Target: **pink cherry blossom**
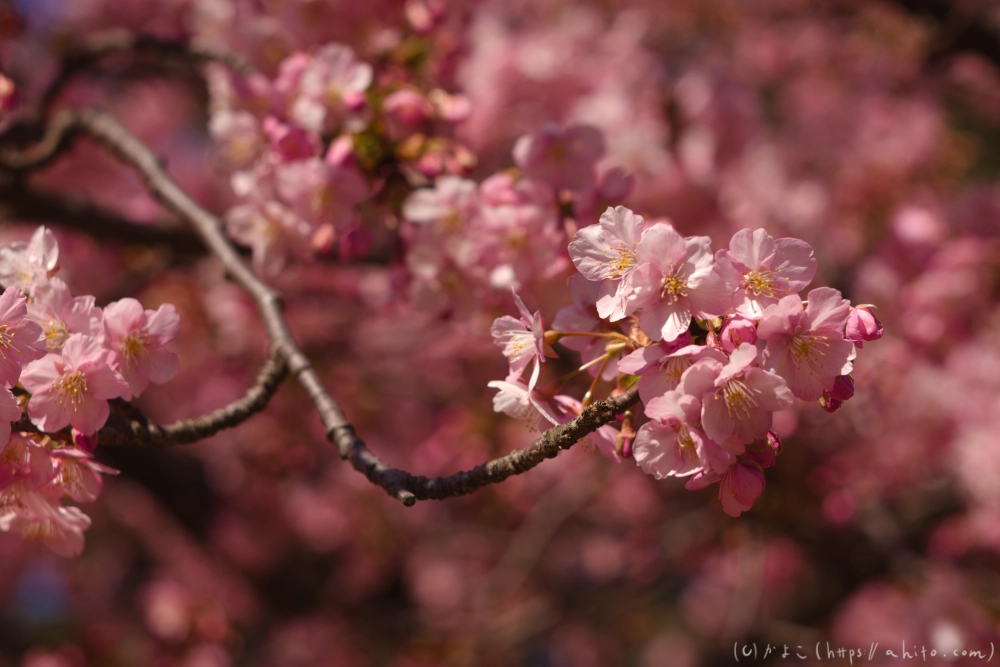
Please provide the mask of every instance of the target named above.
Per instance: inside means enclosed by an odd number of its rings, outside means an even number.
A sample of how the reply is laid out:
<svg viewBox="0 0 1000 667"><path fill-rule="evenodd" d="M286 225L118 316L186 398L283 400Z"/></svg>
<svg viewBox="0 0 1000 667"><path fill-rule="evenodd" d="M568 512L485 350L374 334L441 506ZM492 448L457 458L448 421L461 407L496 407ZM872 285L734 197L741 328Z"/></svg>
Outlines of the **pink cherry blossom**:
<svg viewBox="0 0 1000 667"><path fill-rule="evenodd" d="M422 125L426 120L434 114L434 107L428 99L418 91L407 88L394 92L387 96L383 102L382 109L388 123L391 136L403 137Z"/></svg>
<svg viewBox="0 0 1000 667"><path fill-rule="evenodd" d="M18 92L14 82L0 73L0 122L6 119L7 115L15 109L18 105Z"/></svg>
<svg viewBox="0 0 1000 667"><path fill-rule="evenodd" d="M78 502L93 502L98 498L103 486L102 474L118 474L118 471L95 461L89 453L75 447L62 447L51 452L50 456L55 466L55 474L46 486L46 491L59 497L68 496Z"/></svg>
<svg viewBox="0 0 1000 667"><path fill-rule="evenodd" d="M635 460L644 472L660 479L670 476L687 476L706 470L721 472L726 470L734 457L706 436L700 428L701 402L698 398L675 391L670 391L647 402L645 412L652 420L640 428L635 440Z"/></svg>
<svg viewBox="0 0 1000 667"><path fill-rule="evenodd" d="M446 230L458 231L475 212L478 206L477 184L473 181L449 175L440 177L436 180L434 188L423 188L413 191L404 202L402 210L405 219L418 224L436 223Z"/></svg>
<svg viewBox="0 0 1000 667"><path fill-rule="evenodd" d="M179 332L180 318L172 304L163 304L156 310L145 310L136 299L126 298L105 307L103 322L105 337L105 346L117 353L115 368L127 381L133 395L138 396L147 388L150 382L161 384L173 378L179 370L179 361L175 354L164 349L164 345L174 339Z"/></svg>
<svg viewBox="0 0 1000 667"><path fill-rule="evenodd" d="M598 128L588 125L574 125L566 127L553 123L546 123L536 130L518 139L513 150L514 161L526 176L546 182L556 189L568 188L577 190L586 188L594 182L594 166L605 150L603 136Z"/></svg>
<svg viewBox="0 0 1000 667"><path fill-rule="evenodd" d="M757 337L756 326L753 321L741 316L734 316L727 319L719 334L719 338L722 346L726 353L730 354L743 343L755 344Z"/></svg>
<svg viewBox="0 0 1000 667"><path fill-rule="evenodd" d="M226 231L236 242L251 248L253 265L262 274L272 276L280 272L290 255L303 260L313 257L312 237L315 230L311 225L294 214L290 209L279 202L271 200L266 201L256 200L231 208L225 216Z"/></svg>
<svg viewBox="0 0 1000 667"><path fill-rule="evenodd" d="M41 326L46 352L59 352L67 337L73 333L81 333L103 340L102 310L95 306L95 297L88 296L73 297L67 285L59 278L53 278L37 288L33 296L33 301L27 307L28 317Z"/></svg>
<svg viewBox="0 0 1000 667"><path fill-rule="evenodd" d="M851 308L845 330L845 338L853 342L859 348L863 348L863 341L871 341L880 339L884 333L884 328L872 310L872 306L861 305Z"/></svg>
<svg viewBox="0 0 1000 667"><path fill-rule="evenodd" d="M320 151L320 143L317 136L297 126L284 123L274 116L267 116L260 125L269 142L271 150L280 161L287 162L312 158L318 155Z"/></svg>
<svg viewBox="0 0 1000 667"><path fill-rule="evenodd" d="M28 243L16 242L0 248L0 284L8 287L18 287L26 294L30 294L35 285L46 281L59 270L59 251L57 241L51 231L43 226L37 229Z"/></svg>
<svg viewBox="0 0 1000 667"><path fill-rule="evenodd" d="M496 319L492 325L491 332L495 343L502 348L504 356L508 358L510 369L507 380L512 381L520 377L530 362L535 362L526 390L530 393L535 387L546 352L544 338L544 327L540 310L531 315L517 293L512 290L514 298L521 315L520 320L510 316L503 316Z"/></svg>
<svg viewBox="0 0 1000 667"><path fill-rule="evenodd" d="M368 186L366 180L357 168L350 166L338 166L316 157L280 164L275 169L275 181L277 192L282 200L286 202L298 217L313 224L328 223L341 230L350 226L356 216L355 207L368 196Z"/></svg>
<svg viewBox="0 0 1000 667"><path fill-rule="evenodd" d="M20 405L10 390L4 387L0 389L0 442L5 443L0 448L0 452L2 452L11 435L11 423L20 419L22 413Z"/></svg>
<svg viewBox="0 0 1000 667"><path fill-rule="evenodd" d="M725 354L720 351L702 345L685 345L678 348L671 342L639 348L618 362L619 372L640 376L639 385L640 396L645 403L678 387L682 375L692 364L701 359L710 358L722 363L727 361ZM684 333L677 339L685 339ZM688 335L685 340L691 340Z"/></svg>
<svg viewBox="0 0 1000 667"><path fill-rule="evenodd" d="M540 390L530 389L520 378L513 381L492 381L486 386L500 390L493 400L494 412L502 412L517 419L527 420L530 430L542 431L576 417L571 408L552 398L545 396Z"/></svg>
<svg viewBox="0 0 1000 667"><path fill-rule="evenodd" d="M625 318L627 301L631 288L629 277L637 265L636 249L644 231L643 219L624 206L608 208L602 216L598 224L585 227L577 231L573 241L569 245L569 254L580 273L590 281L603 281L601 295L597 302L598 313L602 317L615 321Z"/></svg>
<svg viewBox="0 0 1000 667"><path fill-rule="evenodd" d="M212 137L218 144L222 156L228 164L235 168L242 168L249 167L257 158L264 144L259 121L257 117L248 111L233 111L224 109L213 112L209 125Z"/></svg>
<svg viewBox="0 0 1000 667"><path fill-rule="evenodd" d="M314 54L301 72L299 83L300 94L291 107L291 118L303 128L318 133L329 132L342 125L347 131L356 132L363 130L368 125L369 115L366 107L365 92L372 82L373 71L371 66L358 60L350 48L340 44L329 44Z"/></svg>
<svg viewBox="0 0 1000 667"><path fill-rule="evenodd" d="M42 542L54 552L65 557L74 557L82 552L84 545L84 532L91 524L89 517L76 507L62 507L52 502L41 492L18 485L16 491L10 494L12 502L4 506L0 506L0 531L17 533L25 540Z"/></svg>
<svg viewBox="0 0 1000 667"><path fill-rule="evenodd" d="M643 331L654 340L672 340L687 330L693 317L710 318L725 314L731 306L732 283L730 277L714 261L708 236L682 238L675 230L665 225L657 225L644 233L636 248L637 267L631 275L632 292L629 296L626 314L631 314L640 309L639 323Z"/></svg>
<svg viewBox="0 0 1000 667"><path fill-rule="evenodd" d="M837 376L850 374L856 350L854 344L842 337L850 310L849 302L835 289L823 287L809 291L807 308L803 309L802 302L797 295L786 296L765 310L757 330L758 337L768 342L763 354L762 366L785 378L794 396L807 401L819 400L825 390L832 389Z"/></svg>
<svg viewBox="0 0 1000 667"><path fill-rule="evenodd" d="M72 334L66 341L60 354L48 354L43 358L28 364L21 376L21 384L32 394L28 406L29 417L42 431L54 432L71 425L86 434L94 433L103 426L109 415L108 399L119 397L132 398L129 383L112 367L116 353L103 347L95 338L81 334Z"/></svg>
<svg viewBox="0 0 1000 667"><path fill-rule="evenodd" d="M744 458L736 461L722 474L712 471L704 471L691 478L684 487L689 490L697 490L705 488L716 482L720 483L719 496L724 512L729 515L735 517L750 509L765 487L766 483L763 472L758 464Z"/></svg>
<svg viewBox="0 0 1000 667"><path fill-rule="evenodd" d="M600 284L589 281L581 274L577 273L570 277L568 284L570 294L573 304L560 309L553 320L551 327L554 331L589 332L601 332L616 331L617 329L600 319L596 310L596 301L599 296ZM584 336L573 336L558 339L559 344L569 349L580 353L582 363L587 364L606 354L608 340L604 338L592 338ZM618 372L615 363L608 363L602 374L603 379L609 381L614 379ZM587 368L591 375L597 375L599 363Z"/></svg>
<svg viewBox="0 0 1000 667"><path fill-rule="evenodd" d="M813 248L803 241L791 238L773 239L763 228L752 231L745 227L731 238L729 250L720 250L717 254L718 261L730 263L739 277L739 284L733 302L737 313L751 319L758 319L765 308L787 295L799 292L811 282L817 270L817 262L813 255Z"/></svg>
<svg viewBox="0 0 1000 667"><path fill-rule="evenodd" d="M763 491L766 485L764 474L759 465L751 461L743 460L731 466L726 472L720 482L719 496L722 503L723 511L730 516L737 517L743 512L748 511Z"/></svg>
<svg viewBox="0 0 1000 667"><path fill-rule="evenodd" d="M27 317L28 310L25 296L17 286L10 286L0 296L0 384L6 387L12 387L16 384L21 373L23 365L40 358L45 355L45 342L42 336L42 330L39 325Z"/></svg>
<svg viewBox="0 0 1000 667"><path fill-rule="evenodd" d="M726 366L711 358L698 361L682 375L678 390L702 399L702 426L708 437L734 453L742 453L743 445L765 437L771 428L773 411L790 407L793 401L791 392L783 379L775 374L752 366L757 357L757 348L744 342L730 357Z"/></svg>

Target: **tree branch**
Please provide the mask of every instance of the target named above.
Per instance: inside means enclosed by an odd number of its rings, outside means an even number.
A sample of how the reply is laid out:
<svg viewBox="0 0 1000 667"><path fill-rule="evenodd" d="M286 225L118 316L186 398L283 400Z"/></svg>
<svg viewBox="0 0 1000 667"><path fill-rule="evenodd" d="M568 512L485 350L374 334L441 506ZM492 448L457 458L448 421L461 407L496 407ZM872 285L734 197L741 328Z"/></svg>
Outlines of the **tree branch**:
<svg viewBox="0 0 1000 667"><path fill-rule="evenodd" d="M281 357L313 403L326 430L327 439L336 446L340 454L371 481L408 506L420 499L438 499L471 493L483 486L499 482L512 475L523 473L611 421L639 400L635 386L620 396L595 403L570 422L548 430L530 446L476 467L447 477L427 478L388 466L372 452L358 436L339 405L327 391L310 362L294 341L282 313L280 295L256 276L239 255L224 233L219 220L192 200L167 174L160 159L111 115L97 110L60 111L54 118L41 142L36 146L20 153L9 150L0 154L0 166L16 172L33 169L52 160L64 150L72 136L83 134L97 142L138 173L151 195L170 212L191 225L203 242L222 264L227 274L253 298L272 344L272 353Z"/></svg>
<svg viewBox="0 0 1000 667"><path fill-rule="evenodd" d="M111 30L88 37L64 58L62 68L56 78L45 92L41 101L41 109L48 110L60 93L76 76L95 65L104 58L114 54L127 53L139 55L146 54L197 64L208 62L218 62L244 76L252 74L256 71L252 64L237 53L206 44L193 44L163 39L147 35L136 35L126 30Z"/></svg>
<svg viewBox="0 0 1000 667"><path fill-rule="evenodd" d="M198 237L185 227L173 226L166 223L144 224L128 220L114 213L84 202L63 198L53 193L21 186L11 186L0 183L0 221L13 220L40 223L82 231L101 241L165 246L170 249L175 257L192 257L204 255L204 248Z"/></svg>

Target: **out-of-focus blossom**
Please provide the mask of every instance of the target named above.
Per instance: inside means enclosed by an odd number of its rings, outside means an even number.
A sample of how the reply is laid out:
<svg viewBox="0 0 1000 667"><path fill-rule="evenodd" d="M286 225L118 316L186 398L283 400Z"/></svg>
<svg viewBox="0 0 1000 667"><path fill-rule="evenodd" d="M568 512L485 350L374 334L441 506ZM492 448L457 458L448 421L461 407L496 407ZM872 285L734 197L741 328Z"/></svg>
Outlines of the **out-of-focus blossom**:
<svg viewBox="0 0 1000 667"><path fill-rule="evenodd" d="M363 175L353 166L338 166L316 157L282 164L275 168L275 180L277 192L297 216L314 225L331 224L337 229L344 229L352 223L356 214L354 208L368 196L368 187Z"/></svg>
<svg viewBox="0 0 1000 667"><path fill-rule="evenodd" d="M16 242L0 248L0 284L6 287L18 287L26 294L30 295L35 285L44 282L59 270L59 249L55 237L50 230L43 226L37 229L28 243Z"/></svg>
<svg viewBox="0 0 1000 667"><path fill-rule="evenodd" d="M0 74L0 127L6 121L9 116L18 106L18 93L17 88L11 80L2 74Z"/></svg>
<svg viewBox="0 0 1000 667"><path fill-rule="evenodd" d="M342 127L348 131L356 132L366 128L369 118L365 93L372 81L373 73L371 66L357 59L352 49L340 44L329 44L314 54L302 70L299 82L299 96L292 104L290 115L301 127L317 133L326 133Z"/></svg>
<svg viewBox="0 0 1000 667"><path fill-rule="evenodd" d="M594 180L594 166L605 150L603 137L598 129L589 125L574 125L566 127L553 123L546 123L537 130L519 138L514 147L513 154L515 163L527 176L547 183L556 189L566 188L580 190L590 187Z"/></svg>
<svg viewBox="0 0 1000 667"><path fill-rule="evenodd" d="M298 160L304 160L315 157L319 153L320 147L318 139L315 135L299 127L282 122L274 116L268 116L263 121L260 126L269 143L271 150L282 162L290 162Z"/></svg>
<svg viewBox="0 0 1000 667"><path fill-rule="evenodd" d="M173 378L179 370L179 361L177 355L164 349L164 345L176 338L180 325L180 318L172 304L163 304L156 310L145 310L136 299L126 298L104 307L103 324L105 335L105 346L117 353L114 367L128 383L133 396L138 396L147 388L150 382L161 384Z"/></svg>

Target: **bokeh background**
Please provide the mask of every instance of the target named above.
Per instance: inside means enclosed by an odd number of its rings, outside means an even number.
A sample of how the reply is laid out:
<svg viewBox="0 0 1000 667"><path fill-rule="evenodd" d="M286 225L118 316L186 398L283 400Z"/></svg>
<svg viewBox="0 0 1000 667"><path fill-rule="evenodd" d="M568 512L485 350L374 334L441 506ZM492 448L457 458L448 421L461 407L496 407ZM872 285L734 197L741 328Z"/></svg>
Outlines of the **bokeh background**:
<svg viewBox="0 0 1000 667"><path fill-rule="evenodd" d="M299 387L286 382L263 416L208 441L169 451L98 449L98 459L123 471L86 510L93 519L84 555L69 561L14 536L0 535L0 666L44 667L95 665L269 666L352 665L696 666L735 664L734 645L759 650L739 664L813 664L815 642L879 653L871 664L898 664L883 649L983 650L1000 645L1000 9L989 0L637 0L633 1L497 0L440 3L443 16L430 32L414 32L414 2L315 0L0 0L0 64L30 102L56 75L59 55L89 33L112 28L201 40L239 50L269 75L288 54L333 41L348 44L383 77L412 78L469 96L473 112L452 134L477 155L476 180L510 166L513 141L547 121L589 123L603 130L607 149L601 168L622 167L637 178L626 205L649 217L667 217L685 234L709 234L718 249L743 226L808 240L820 261L816 284L836 287L855 303L873 303L888 333L861 349L856 365L857 395L834 415L802 403L776 419L785 447L755 508L736 520L723 514L713 490L686 492L681 481L655 481L627 461L618 467L583 445L475 496L405 508L337 458ZM452 317L421 311L408 299L406 268L390 255L290 265L273 283L285 294L291 327L370 447L389 463L425 475L450 474L530 442L536 434L494 410L486 382L503 377L507 364L488 336L491 318L511 311L509 301ZM96 294L99 304L134 295L150 307L172 301L181 313L180 376L142 396L142 409L161 421L201 414L233 400L251 383L267 346L251 302L198 250L151 248L90 236L48 220L59 236L64 275L77 294ZM209 209L222 212L233 200L207 129L209 99L198 77L112 61L68 88L59 104L102 104L166 158L172 175ZM166 217L130 174L94 148L82 146L31 182L146 222ZM549 320L568 302L566 268L522 293ZM25 239L40 220L12 215L0 200L4 240ZM362 211L376 227L392 212L373 205Z"/></svg>

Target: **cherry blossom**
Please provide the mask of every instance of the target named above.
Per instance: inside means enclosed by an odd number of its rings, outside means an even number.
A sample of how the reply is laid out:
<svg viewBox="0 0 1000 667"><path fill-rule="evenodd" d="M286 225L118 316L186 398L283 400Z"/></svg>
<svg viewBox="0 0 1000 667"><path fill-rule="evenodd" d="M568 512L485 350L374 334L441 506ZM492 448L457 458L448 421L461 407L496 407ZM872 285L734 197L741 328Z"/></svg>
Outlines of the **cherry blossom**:
<svg viewBox="0 0 1000 667"><path fill-rule="evenodd" d="M642 218L623 206L608 209L601 217L599 224L587 226L577 231L574 239L569 245L569 254L577 268L588 280L603 281L601 295L597 302L599 316L615 321L622 319L626 314L627 299L632 289L628 278L637 266L637 246L643 234L644 226Z"/></svg>
<svg viewBox="0 0 1000 667"><path fill-rule="evenodd" d="M510 369L507 382L520 378L528 363L535 362L526 388L529 393L534 389L547 352L544 337L544 327L541 314L538 310L532 315L527 309L520 297L512 290L516 304L521 314L520 320L510 316L501 316L494 321L491 332L495 343L502 348L504 356L508 358Z"/></svg>
<svg viewBox="0 0 1000 667"><path fill-rule="evenodd" d="M41 327L46 352L56 352L60 350L67 337L73 333L80 333L95 337L99 340L103 339L102 312L95 304L95 297L89 296L72 297L68 286L58 278L53 278L35 290L32 303L27 306L28 316Z"/></svg>
<svg viewBox="0 0 1000 667"><path fill-rule="evenodd" d="M351 48L340 44L330 44L323 47L304 64L298 83L299 95L291 107L291 116L301 127L317 133L329 132L341 125L350 132L363 130L369 121L365 93L372 81L373 73L371 66L358 60Z"/></svg>
<svg viewBox="0 0 1000 667"><path fill-rule="evenodd" d="M652 420L639 429L635 444L635 460L644 472L660 479L670 476L688 476L705 470L724 472L735 457L706 436L700 428L701 402L698 398L675 391L670 391L646 402L645 412Z"/></svg>
<svg viewBox="0 0 1000 667"><path fill-rule="evenodd" d="M10 286L0 296L0 384L9 388L16 384L21 373L23 365L40 358L45 355L45 342L42 336L42 328L28 317L28 310L25 296L19 287Z"/></svg>
<svg viewBox="0 0 1000 667"><path fill-rule="evenodd" d="M179 370L179 362L176 355L164 349L164 345L174 339L179 332L180 318L172 304L163 304L156 310L145 310L136 299L126 298L105 307L103 322L105 334L105 346L117 353L114 366L127 381L133 395L138 396L147 388L150 382L161 384L173 378Z"/></svg>
<svg viewBox="0 0 1000 667"><path fill-rule="evenodd" d="M804 308L798 295L787 296L765 310L757 330L758 337L767 342L762 359L762 365L785 379L793 394L800 399L811 401L820 399L824 390L832 390L836 376L849 374L853 367L852 362L856 353L854 344L843 337L849 313L850 305L837 289L822 287L808 292L808 305Z"/></svg>
<svg viewBox="0 0 1000 667"><path fill-rule="evenodd" d="M103 426L109 415L108 399L119 397L131 398L131 391L128 383L114 368L116 353L103 347L95 338L81 334L72 334L65 342L60 354L49 354L27 366L21 376L21 383L31 394L28 409L29 418L43 431L55 432L70 424L86 434L94 433Z"/></svg>
<svg viewBox="0 0 1000 667"><path fill-rule="evenodd" d="M757 348L744 342L732 355L725 365L713 359L703 359L695 363L682 376L677 390L702 399L702 426L708 437L734 453L741 454L744 445L765 437L771 428L773 411L792 406L792 394L783 379L774 373L752 366L757 358Z"/></svg>
<svg viewBox="0 0 1000 667"><path fill-rule="evenodd" d="M594 166L605 150L602 135L598 129L589 125L576 125L564 127L554 123L546 123L536 130L518 139L513 150L514 161L527 176L546 182L556 189L567 188L580 190L591 186L594 180Z"/></svg>
<svg viewBox="0 0 1000 667"><path fill-rule="evenodd" d="M657 225L644 233L636 248L635 257L639 265L631 275L632 291L628 296L627 315L640 309L639 322L644 332L654 340L672 340L687 330L693 317L710 318L725 314L731 306L732 280L714 263L709 237L682 237L673 229L665 225Z"/></svg>
<svg viewBox="0 0 1000 667"><path fill-rule="evenodd" d="M682 375L692 364L701 359L708 358L724 363L728 360L723 352L701 345L677 345L677 341L689 341L691 337L683 334L673 342L643 347L636 350L618 362L619 372L640 376L639 385L640 396L645 403L678 387Z"/></svg>
<svg viewBox="0 0 1000 667"><path fill-rule="evenodd" d="M46 281L59 270L59 250L55 235L43 225L37 229L28 243L16 242L0 248L0 284L8 287L18 287L26 294L30 294L36 285Z"/></svg>
<svg viewBox="0 0 1000 667"><path fill-rule="evenodd" d="M811 247L802 240L790 238L774 239L763 229L742 229L733 236L728 250L720 250L717 254L718 261L730 263L739 276L739 286L733 302L737 313L749 319L760 319L763 309L785 296L799 292L811 282L816 273L817 263Z"/></svg>

